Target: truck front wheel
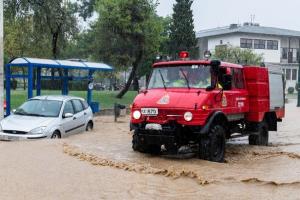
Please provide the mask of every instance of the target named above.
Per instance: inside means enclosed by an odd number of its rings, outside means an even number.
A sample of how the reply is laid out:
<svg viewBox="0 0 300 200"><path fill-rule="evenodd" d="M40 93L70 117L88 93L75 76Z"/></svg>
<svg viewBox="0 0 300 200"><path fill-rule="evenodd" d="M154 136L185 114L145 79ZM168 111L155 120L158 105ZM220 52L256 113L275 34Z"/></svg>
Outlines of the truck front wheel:
<svg viewBox="0 0 300 200"><path fill-rule="evenodd" d="M204 136L200 139L199 146L199 155L200 159L209 160L209 161L218 162L223 162L224 160L226 143L225 132L224 128L220 125L215 125L214 127L213 125L208 134L209 135Z"/></svg>
<svg viewBox="0 0 300 200"><path fill-rule="evenodd" d="M135 151L141 152L141 153L158 154L161 152L161 146L159 145L151 145L145 144L140 142L139 137L137 131L138 130L135 130L132 138L132 149Z"/></svg>
<svg viewBox="0 0 300 200"><path fill-rule="evenodd" d="M267 124L264 122L260 122L258 126L258 132L254 133L249 135L249 144L252 145L267 146L268 144L269 135L268 130Z"/></svg>

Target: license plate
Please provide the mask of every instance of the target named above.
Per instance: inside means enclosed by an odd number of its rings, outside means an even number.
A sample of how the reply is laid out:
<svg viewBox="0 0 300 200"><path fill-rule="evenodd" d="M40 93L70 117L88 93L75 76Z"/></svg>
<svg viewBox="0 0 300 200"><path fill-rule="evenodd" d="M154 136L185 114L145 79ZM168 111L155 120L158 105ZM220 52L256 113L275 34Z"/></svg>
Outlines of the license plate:
<svg viewBox="0 0 300 200"><path fill-rule="evenodd" d="M155 124L151 123L153 124L146 124L145 129L148 130L162 130L162 126L159 124Z"/></svg>
<svg viewBox="0 0 300 200"><path fill-rule="evenodd" d="M142 115L147 116L157 116L158 114L158 108L142 108L141 111Z"/></svg>
<svg viewBox="0 0 300 200"><path fill-rule="evenodd" d="M1 137L0 135L0 140L9 141L18 141L19 139L19 137L12 136L2 135Z"/></svg>

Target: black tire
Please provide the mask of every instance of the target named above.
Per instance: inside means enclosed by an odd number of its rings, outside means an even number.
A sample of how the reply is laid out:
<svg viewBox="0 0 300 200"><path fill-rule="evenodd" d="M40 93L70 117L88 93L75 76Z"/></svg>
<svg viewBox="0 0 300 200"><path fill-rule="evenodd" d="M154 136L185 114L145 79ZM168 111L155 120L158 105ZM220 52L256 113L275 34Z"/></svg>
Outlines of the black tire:
<svg viewBox="0 0 300 200"><path fill-rule="evenodd" d="M132 148L135 152L136 151L143 153L155 154L156 155L160 153L161 151L161 146L159 145L147 145L140 142L137 130L135 130L132 138Z"/></svg>
<svg viewBox="0 0 300 200"><path fill-rule="evenodd" d="M51 137L51 139L60 139L61 137L61 135L59 131L54 131L54 132Z"/></svg>
<svg viewBox="0 0 300 200"><path fill-rule="evenodd" d="M92 131L93 129L93 122L91 121L89 121L86 126L86 131Z"/></svg>
<svg viewBox="0 0 300 200"><path fill-rule="evenodd" d="M199 158L205 160L207 160L215 162L224 162L225 152L226 142L225 133L225 129L220 125L214 125L216 126L212 126L208 134L208 135L201 137L199 143Z"/></svg>
<svg viewBox="0 0 300 200"><path fill-rule="evenodd" d="M269 136L268 128L266 123L265 122L261 122L258 126L258 132L254 134L250 134L248 139L249 141L249 145L267 146L268 146Z"/></svg>

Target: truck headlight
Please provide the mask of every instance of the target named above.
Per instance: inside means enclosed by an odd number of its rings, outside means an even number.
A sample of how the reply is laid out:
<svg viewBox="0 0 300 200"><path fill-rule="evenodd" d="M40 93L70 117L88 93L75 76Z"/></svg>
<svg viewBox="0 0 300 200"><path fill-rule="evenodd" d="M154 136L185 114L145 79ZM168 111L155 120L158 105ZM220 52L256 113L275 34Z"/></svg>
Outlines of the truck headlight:
<svg viewBox="0 0 300 200"><path fill-rule="evenodd" d="M44 125L43 127L39 127L31 130L28 134L35 135L39 134L43 134L46 128Z"/></svg>
<svg viewBox="0 0 300 200"><path fill-rule="evenodd" d="M137 120L141 118L141 112L139 111L134 111L133 114L133 118Z"/></svg>
<svg viewBox="0 0 300 200"><path fill-rule="evenodd" d="M184 119L189 122L190 121L193 119L193 114L190 112L186 112L184 115Z"/></svg>

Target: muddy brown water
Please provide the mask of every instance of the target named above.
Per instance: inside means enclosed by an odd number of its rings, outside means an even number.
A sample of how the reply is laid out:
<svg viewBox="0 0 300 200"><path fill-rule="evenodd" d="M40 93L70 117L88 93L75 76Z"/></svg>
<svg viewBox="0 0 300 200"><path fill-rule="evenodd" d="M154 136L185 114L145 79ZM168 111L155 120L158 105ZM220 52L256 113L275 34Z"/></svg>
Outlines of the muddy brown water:
<svg viewBox="0 0 300 200"><path fill-rule="evenodd" d="M300 199L300 109L295 107L295 101L291 101L287 106L287 116L283 123L279 123L279 132L270 132L270 146L266 147L249 146L247 137L228 141L226 148L226 163L214 163L193 158L187 159L173 159L160 156L154 156L133 152L131 148L131 134L129 130L128 118L120 118L118 123L114 123L112 117L96 117L95 122L95 127L94 131L69 137L59 141L52 141L48 140L28 142L0 142L0 187L1 199L163 199L282 199Z"/></svg>

